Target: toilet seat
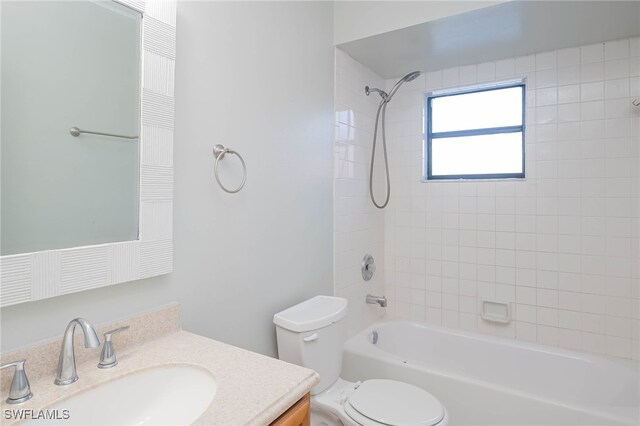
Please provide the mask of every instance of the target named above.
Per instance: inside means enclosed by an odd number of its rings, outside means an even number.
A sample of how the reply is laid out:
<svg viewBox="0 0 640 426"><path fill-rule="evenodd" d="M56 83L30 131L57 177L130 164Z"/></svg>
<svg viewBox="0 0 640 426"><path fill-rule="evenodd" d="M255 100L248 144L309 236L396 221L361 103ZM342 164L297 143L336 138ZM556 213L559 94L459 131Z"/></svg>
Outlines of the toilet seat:
<svg viewBox="0 0 640 426"><path fill-rule="evenodd" d="M445 411L443 406L434 396L420 388L409 384L392 380L374 379L365 381L344 401L343 408L348 416L361 425L369 425L376 424L392 426L433 426L441 422L445 416Z"/></svg>

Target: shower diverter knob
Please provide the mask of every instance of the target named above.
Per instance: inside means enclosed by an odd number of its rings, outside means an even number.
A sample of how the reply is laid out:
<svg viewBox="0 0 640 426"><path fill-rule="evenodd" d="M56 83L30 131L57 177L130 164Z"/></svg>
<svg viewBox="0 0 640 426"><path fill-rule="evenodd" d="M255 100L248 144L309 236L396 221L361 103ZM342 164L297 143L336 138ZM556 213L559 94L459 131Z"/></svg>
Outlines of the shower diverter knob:
<svg viewBox="0 0 640 426"><path fill-rule="evenodd" d="M365 281L369 281L372 277L376 269L373 257L369 254L366 254L363 259L361 268L362 276Z"/></svg>

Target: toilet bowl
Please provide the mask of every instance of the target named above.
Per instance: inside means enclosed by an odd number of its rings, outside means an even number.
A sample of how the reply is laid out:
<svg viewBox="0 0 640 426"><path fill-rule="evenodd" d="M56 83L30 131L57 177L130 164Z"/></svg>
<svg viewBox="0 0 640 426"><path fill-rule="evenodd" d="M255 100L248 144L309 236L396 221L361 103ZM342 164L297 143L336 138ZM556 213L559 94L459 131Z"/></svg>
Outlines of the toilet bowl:
<svg viewBox="0 0 640 426"><path fill-rule="evenodd" d="M411 426L447 426L449 417L446 408L430 393L418 387L400 381L381 379L366 380L361 382L350 382L340 378L342 355L342 346L346 337L346 328L347 300L342 298L325 296L317 296L274 315L277 333L279 359L313 369L319 373L320 381L311 391L311 422L313 426L366 425Z"/></svg>
<svg viewBox="0 0 640 426"><path fill-rule="evenodd" d="M429 393L417 387L399 381L374 379L353 383L339 378L328 389L312 397L312 405L311 422L313 426L334 426L339 425L354 426L358 425L429 426L447 426L449 418L446 409L438 400Z"/></svg>

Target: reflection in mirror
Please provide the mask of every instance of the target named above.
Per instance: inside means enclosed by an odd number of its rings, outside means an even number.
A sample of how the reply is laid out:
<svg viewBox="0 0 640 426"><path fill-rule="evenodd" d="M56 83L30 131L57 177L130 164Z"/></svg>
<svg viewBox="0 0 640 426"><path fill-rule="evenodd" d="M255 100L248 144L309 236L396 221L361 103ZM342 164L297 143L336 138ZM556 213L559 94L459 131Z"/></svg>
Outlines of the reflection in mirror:
<svg viewBox="0 0 640 426"><path fill-rule="evenodd" d="M111 1L23 1L1 3L1 89L1 254L6 255L138 239L139 140L83 133L75 137L69 131L73 127L89 131L131 136L139 136L141 39L141 14Z"/></svg>

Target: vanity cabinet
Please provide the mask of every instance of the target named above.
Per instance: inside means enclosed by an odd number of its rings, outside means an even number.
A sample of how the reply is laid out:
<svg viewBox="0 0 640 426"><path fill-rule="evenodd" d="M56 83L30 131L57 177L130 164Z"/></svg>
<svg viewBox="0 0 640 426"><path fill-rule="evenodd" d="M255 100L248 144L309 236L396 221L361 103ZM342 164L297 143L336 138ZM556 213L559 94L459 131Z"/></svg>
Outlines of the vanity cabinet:
<svg viewBox="0 0 640 426"><path fill-rule="evenodd" d="M272 423L271 426L310 426L310 393L308 393L292 406Z"/></svg>

